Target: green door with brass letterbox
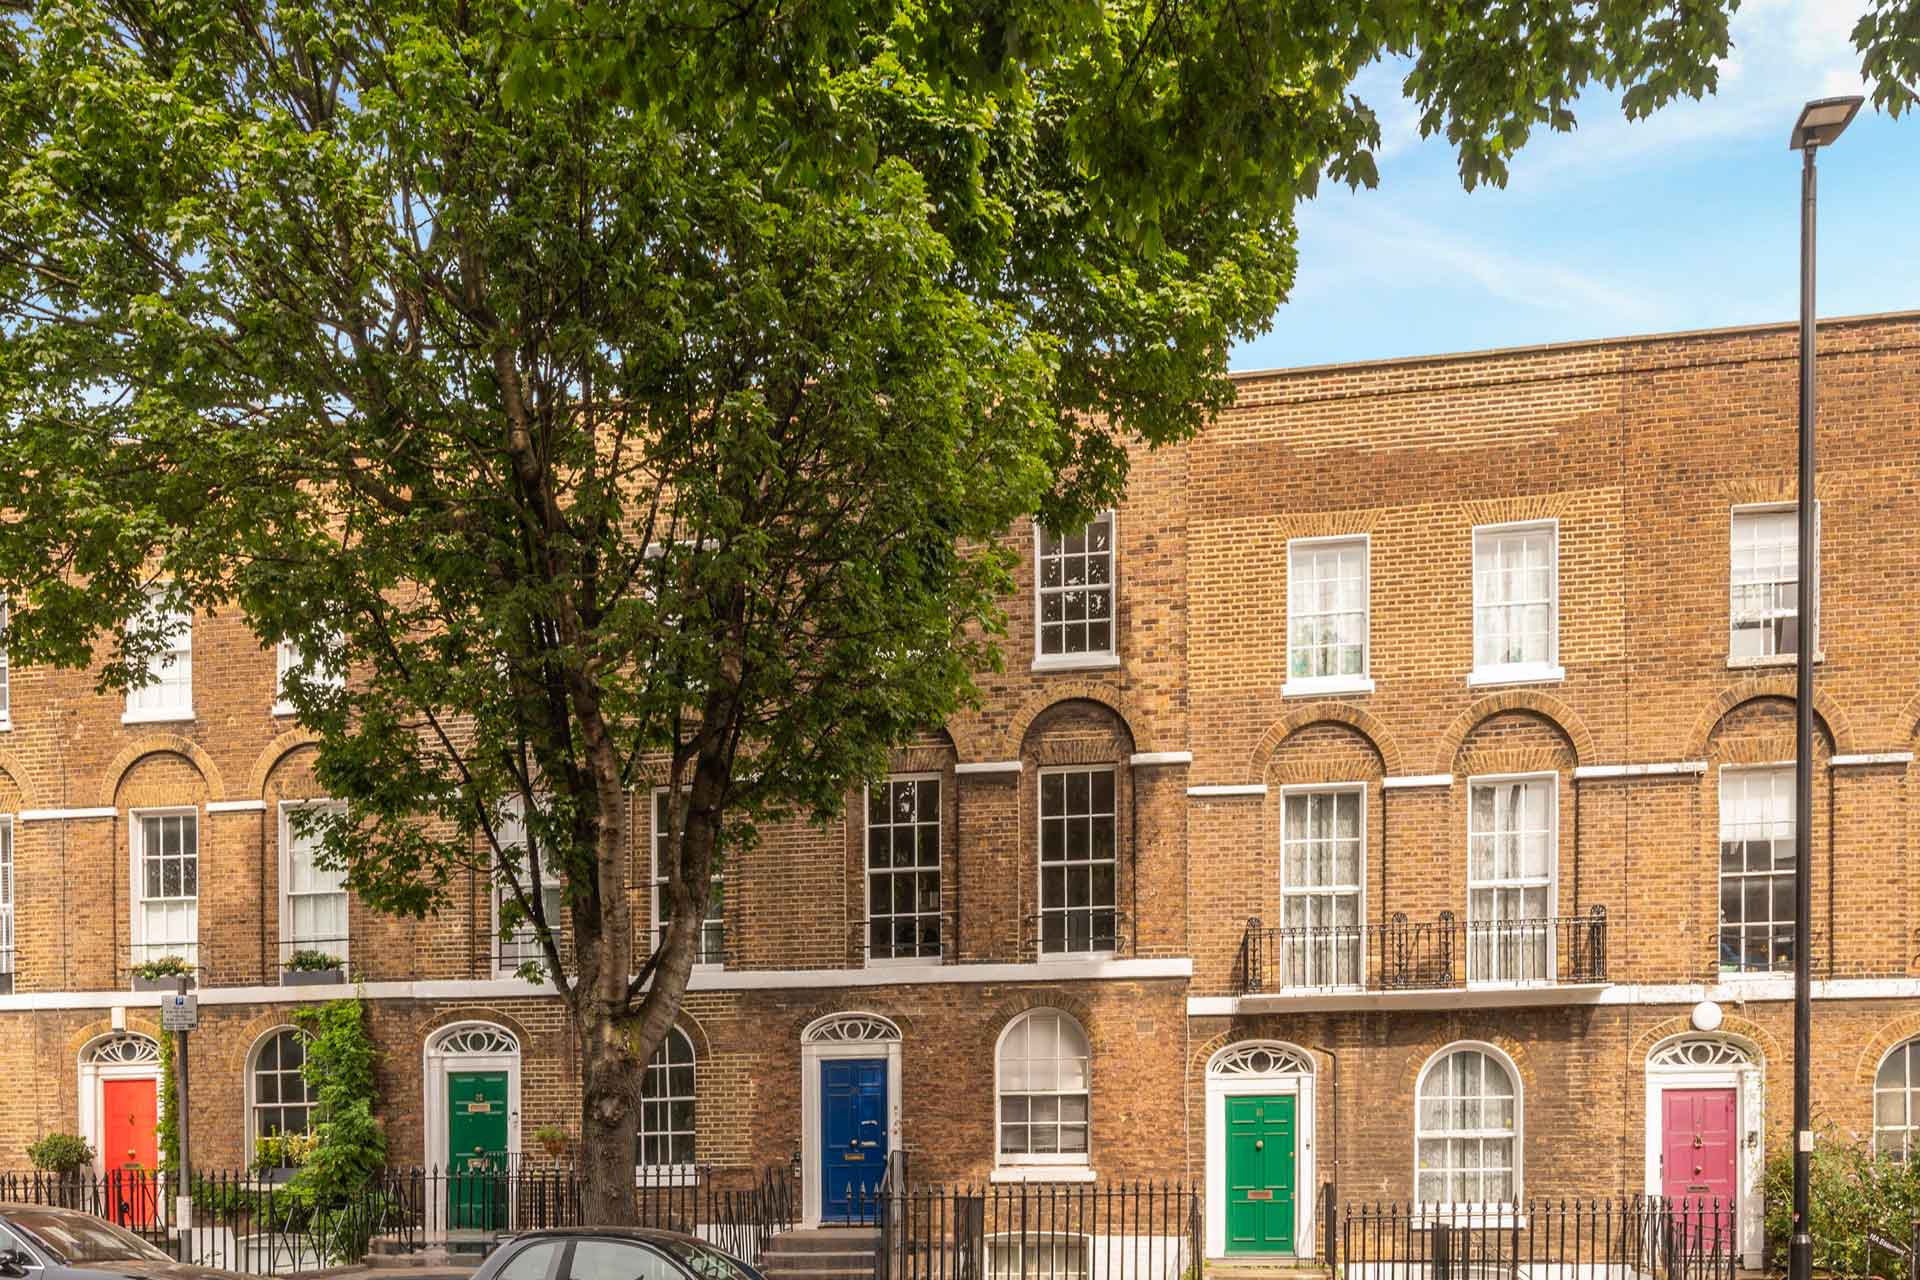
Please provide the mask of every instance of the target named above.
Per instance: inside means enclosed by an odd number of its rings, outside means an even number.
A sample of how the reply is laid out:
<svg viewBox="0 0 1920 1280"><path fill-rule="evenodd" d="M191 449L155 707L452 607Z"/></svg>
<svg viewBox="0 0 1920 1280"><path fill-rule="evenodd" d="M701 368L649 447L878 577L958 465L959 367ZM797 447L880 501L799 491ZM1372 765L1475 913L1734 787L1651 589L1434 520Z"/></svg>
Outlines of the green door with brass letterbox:
<svg viewBox="0 0 1920 1280"><path fill-rule="evenodd" d="M1296 1183L1296 1098L1292 1096L1250 1097L1226 1097L1227 1146L1226 1161L1226 1249L1228 1253L1293 1253L1295 1245Z"/></svg>
<svg viewBox="0 0 1920 1280"><path fill-rule="evenodd" d="M448 1175L449 1226L458 1229L499 1230L507 1225L506 1184L508 1145L508 1079L506 1071L450 1072L447 1077L449 1154Z"/></svg>

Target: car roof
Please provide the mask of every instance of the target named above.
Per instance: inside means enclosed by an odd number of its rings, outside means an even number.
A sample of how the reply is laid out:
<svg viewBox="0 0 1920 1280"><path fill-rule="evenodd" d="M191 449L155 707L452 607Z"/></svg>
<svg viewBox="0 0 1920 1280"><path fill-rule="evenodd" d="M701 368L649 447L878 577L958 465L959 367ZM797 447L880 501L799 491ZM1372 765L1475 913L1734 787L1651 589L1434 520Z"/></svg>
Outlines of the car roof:
<svg viewBox="0 0 1920 1280"><path fill-rule="evenodd" d="M43 1203L16 1201L0 1203L0 1213L30 1212L45 1213L68 1217L83 1218L91 1220L104 1221L93 1214L69 1207Z"/></svg>
<svg viewBox="0 0 1920 1280"><path fill-rule="evenodd" d="M535 1229L513 1235L511 1241L539 1238L582 1238L601 1237L627 1239L643 1242L685 1242L704 1245L703 1241L689 1234L660 1228L629 1226L608 1226L600 1227L579 1226Z"/></svg>

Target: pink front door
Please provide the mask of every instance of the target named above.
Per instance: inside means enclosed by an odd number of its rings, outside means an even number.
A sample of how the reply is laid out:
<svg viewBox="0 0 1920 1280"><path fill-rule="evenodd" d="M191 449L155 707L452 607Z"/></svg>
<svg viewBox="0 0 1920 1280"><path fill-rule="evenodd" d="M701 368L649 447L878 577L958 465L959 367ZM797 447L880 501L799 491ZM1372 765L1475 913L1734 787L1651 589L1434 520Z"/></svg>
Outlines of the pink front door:
<svg viewBox="0 0 1920 1280"><path fill-rule="evenodd" d="M1677 1202L1686 1202L1689 1210L1712 1209L1716 1201L1723 1212L1733 1206L1738 1193L1735 1156L1737 1148L1736 1089L1727 1088L1667 1089L1662 1092L1663 1121L1663 1194Z"/></svg>

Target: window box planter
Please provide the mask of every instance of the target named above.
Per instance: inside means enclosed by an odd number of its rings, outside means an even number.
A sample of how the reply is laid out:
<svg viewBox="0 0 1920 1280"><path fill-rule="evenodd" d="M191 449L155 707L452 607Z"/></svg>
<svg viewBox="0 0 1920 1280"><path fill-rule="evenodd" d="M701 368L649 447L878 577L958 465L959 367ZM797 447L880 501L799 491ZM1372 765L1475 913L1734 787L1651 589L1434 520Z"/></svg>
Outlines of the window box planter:
<svg viewBox="0 0 1920 1280"><path fill-rule="evenodd" d="M281 985L288 986L333 985L346 982L345 969L339 966L322 969L300 970L283 970L281 977Z"/></svg>
<svg viewBox="0 0 1920 1280"><path fill-rule="evenodd" d="M131 990L138 992L165 991L169 992L177 990L179 976L170 974L153 977L146 977L136 974L131 978ZM197 990L197 977L187 975L186 984L188 990Z"/></svg>

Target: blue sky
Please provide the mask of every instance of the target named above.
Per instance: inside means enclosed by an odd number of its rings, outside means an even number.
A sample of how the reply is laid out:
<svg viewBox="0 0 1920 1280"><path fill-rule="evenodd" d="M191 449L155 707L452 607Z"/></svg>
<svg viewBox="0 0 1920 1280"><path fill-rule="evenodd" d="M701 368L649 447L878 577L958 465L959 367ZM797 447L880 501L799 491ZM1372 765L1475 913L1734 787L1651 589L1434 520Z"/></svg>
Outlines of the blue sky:
<svg viewBox="0 0 1920 1280"><path fill-rule="evenodd" d="M1797 312L1799 156L1785 145L1800 104L1808 98L1861 91L1857 59L1846 36L1865 0L1746 0L1733 23L1734 50L1722 69L1720 93L1704 102L1676 102L1645 122L1628 124L1611 96L1590 93L1576 108L1581 124L1571 135L1537 132L1515 160L1507 187L1463 191L1448 144L1418 137L1415 108L1399 96L1400 71L1384 65L1366 71L1355 88L1382 118L1381 184L1359 194L1328 185L1300 211L1300 266L1294 290L1269 332L1236 348L1232 368L1257 369L1795 319ZM1920 115L1891 121L1868 107L1820 162L1819 313L1824 316L1920 308Z"/></svg>

